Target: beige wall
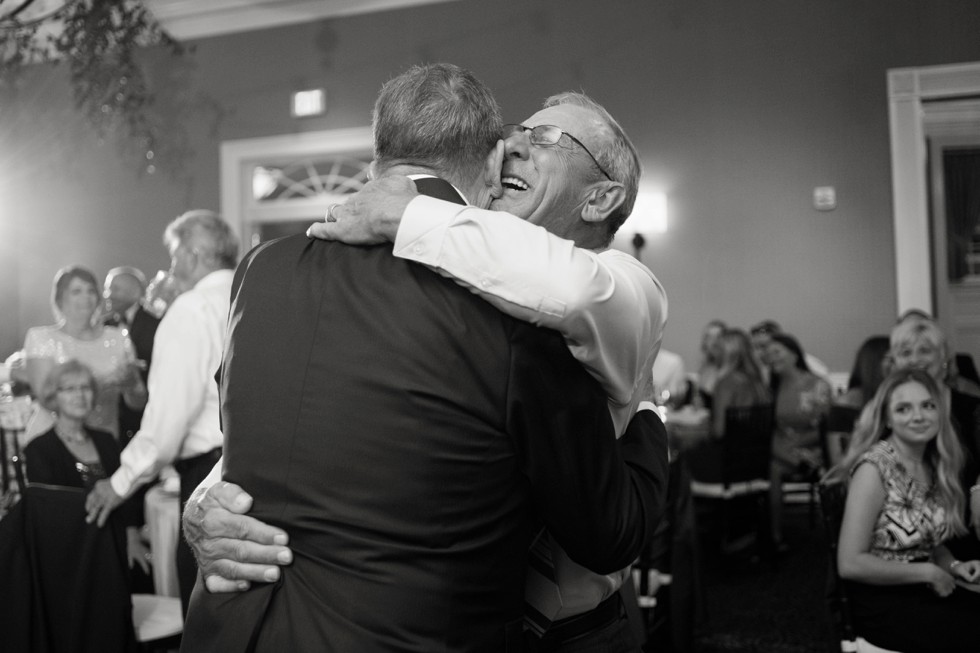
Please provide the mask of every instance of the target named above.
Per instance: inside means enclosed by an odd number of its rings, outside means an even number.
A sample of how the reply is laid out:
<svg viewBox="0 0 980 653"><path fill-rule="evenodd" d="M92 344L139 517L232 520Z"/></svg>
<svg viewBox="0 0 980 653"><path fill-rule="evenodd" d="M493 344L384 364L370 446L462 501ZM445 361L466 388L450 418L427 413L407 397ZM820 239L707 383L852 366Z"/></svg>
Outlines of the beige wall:
<svg viewBox="0 0 980 653"><path fill-rule="evenodd" d="M590 0L465 0L458 2L201 40L180 68L151 56L169 142L187 145L180 157L158 150L157 164L177 161L176 172L141 176L111 140L101 145L72 110L62 70L30 76L18 95L0 95L0 166L0 356L19 347L27 326L51 322L48 300L51 279L57 268L72 261L88 265L99 275L118 264L138 265L150 274L169 265L160 237L166 223L185 208L219 208L218 151L221 140L366 125L380 83L417 61L450 61L471 68L495 90L509 120L528 116L548 93L580 88L603 103L633 137L645 165L644 187L668 193L670 231L652 238L642 257L666 285L672 303L665 344L695 366L700 326L715 316L740 327L771 317L799 336L805 348L839 370L849 368L854 350L868 334L888 330L896 308L886 89L886 69L980 60L980 4L973 0L822 1L627 0L601 3ZM288 116L288 92L315 85L328 88L329 112L323 117L299 122ZM839 208L823 214L810 206L813 186L835 185Z"/></svg>

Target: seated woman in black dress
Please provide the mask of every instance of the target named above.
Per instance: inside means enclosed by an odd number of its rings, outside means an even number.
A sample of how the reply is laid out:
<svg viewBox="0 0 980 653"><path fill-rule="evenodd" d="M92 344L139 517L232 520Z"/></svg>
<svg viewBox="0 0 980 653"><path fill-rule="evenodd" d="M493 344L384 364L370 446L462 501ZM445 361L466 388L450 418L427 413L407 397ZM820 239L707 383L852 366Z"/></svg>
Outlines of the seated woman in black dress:
<svg viewBox="0 0 980 653"><path fill-rule="evenodd" d="M23 451L28 483L85 488L91 488L95 481L110 476L120 465L120 447L111 434L87 427L86 420L92 412L97 388L94 376L89 368L77 360L72 359L54 367L44 380L39 395L43 406L55 414L55 426L30 441ZM126 525L127 555L129 567L138 566L148 574L149 551L143 543L135 526L128 525L138 519L138 514L131 510L122 512L121 518Z"/></svg>
<svg viewBox="0 0 980 653"><path fill-rule="evenodd" d="M958 587L957 583L977 583L980 578L980 560L959 561L943 543L967 531L962 512L966 498L958 480L965 456L950 421L942 390L934 377L924 370L908 369L894 372L885 379L859 419L845 457L830 475L849 480L838 550L838 574L848 582L855 633L877 646L904 651L980 651L980 630L974 625L980 611L980 594Z"/></svg>

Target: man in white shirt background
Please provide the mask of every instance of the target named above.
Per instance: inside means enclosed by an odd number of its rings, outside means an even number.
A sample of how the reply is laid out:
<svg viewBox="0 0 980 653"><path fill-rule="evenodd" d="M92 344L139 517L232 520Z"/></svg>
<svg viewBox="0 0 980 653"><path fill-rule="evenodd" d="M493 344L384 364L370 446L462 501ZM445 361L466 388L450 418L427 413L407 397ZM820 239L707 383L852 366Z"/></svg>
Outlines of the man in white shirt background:
<svg viewBox="0 0 980 653"><path fill-rule="evenodd" d="M181 506L220 457L222 438L219 422L218 388L215 379L224 347L232 278L238 255L238 241L227 222L211 211L195 210L184 213L165 228L164 239L171 256L171 273L184 292L177 297L159 324L154 342L154 362L148 378L149 401L146 406L140 429L122 452L120 468L110 478L97 482L87 499L88 520L102 526L114 508L157 475L162 467L172 463L181 477ZM183 539L179 537L177 551L178 577L184 611L196 578L196 561Z"/></svg>

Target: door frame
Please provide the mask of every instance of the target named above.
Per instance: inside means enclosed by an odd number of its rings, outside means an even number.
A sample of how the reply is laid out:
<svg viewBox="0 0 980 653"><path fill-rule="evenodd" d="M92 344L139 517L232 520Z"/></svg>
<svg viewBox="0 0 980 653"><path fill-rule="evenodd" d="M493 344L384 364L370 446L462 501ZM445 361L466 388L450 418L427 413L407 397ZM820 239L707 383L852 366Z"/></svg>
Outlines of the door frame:
<svg viewBox="0 0 980 653"><path fill-rule="evenodd" d="M941 100L951 100L980 96L980 61L962 64L894 69L887 71L892 177L893 221L895 237L896 281L897 306L899 314L914 307L932 312L933 303L933 269L930 251L929 179L927 174L928 146L926 140L926 112L923 104Z"/></svg>
<svg viewBox="0 0 980 653"><path fill-rule="evenodd" d="M289 161L309 156L352 153L370 153L373 148L373 134L370 126L352 128L304 132L282 135L225 141L220 144L221 215L238 231L244 253L252 247L252 221L260 217L271 220L288 219L299 209L312 216L322 216L330 203L345 200L342 196L321 195L313 198L291 202L289 206L260 207L252 198L252 174L255 167L273 160Z"/></svg>

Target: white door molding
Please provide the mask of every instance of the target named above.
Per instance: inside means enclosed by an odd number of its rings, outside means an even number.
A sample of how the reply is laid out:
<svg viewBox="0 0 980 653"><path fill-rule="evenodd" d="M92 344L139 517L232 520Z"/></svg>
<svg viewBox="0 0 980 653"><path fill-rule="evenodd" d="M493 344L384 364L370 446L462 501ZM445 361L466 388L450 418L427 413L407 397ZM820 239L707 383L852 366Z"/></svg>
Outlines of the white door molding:
<svg viewBox="0 0 980 653"><path fill-rule="evenodd" d="M361 158L364 169L370 160L373 147L372 127L330 130L226 141L221 143L220 154L221 214L238 232L245 252L254 244L255 224L293 219L320 219L330 203L344 201L343 193L356 191L359 183L363 181L363 174L357 179L345 179L332 174L328 179L309 165L313 191L306 196L270 201L257 200L252 186L256 167L276 166L284 168L298 163L305 165L318 158L342 160L351 157Z"/></svg>
<svg viewBox="0 0 980 653"><path fill-rule="evenodd" d="M956 100L980 95L980 62L962 64L888 70L889 115L892 173L893 218L895 238L897 304L899 313L912 308L920 308L932 312L932 268L929 249L930 235L928 196L928 180L926 172L928 153L925 137L925 104L931 101Z"/></svg>

